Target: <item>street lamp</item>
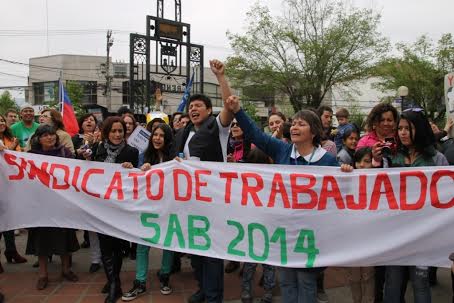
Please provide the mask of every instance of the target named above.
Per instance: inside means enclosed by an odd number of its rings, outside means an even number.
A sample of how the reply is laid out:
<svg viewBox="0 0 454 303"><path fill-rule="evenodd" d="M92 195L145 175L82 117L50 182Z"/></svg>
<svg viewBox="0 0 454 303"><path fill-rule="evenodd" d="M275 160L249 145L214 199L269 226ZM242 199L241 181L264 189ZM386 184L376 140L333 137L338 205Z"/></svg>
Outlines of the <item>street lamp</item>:
<svg viewBox="0 0 454 303"><path fill-rule="evenodd" d="M400 86L397 91L397 92L401 99L401 112L403 112L404 108L404 101L405 97L407 97L409 92L408 87L404 86Z"/></svg>

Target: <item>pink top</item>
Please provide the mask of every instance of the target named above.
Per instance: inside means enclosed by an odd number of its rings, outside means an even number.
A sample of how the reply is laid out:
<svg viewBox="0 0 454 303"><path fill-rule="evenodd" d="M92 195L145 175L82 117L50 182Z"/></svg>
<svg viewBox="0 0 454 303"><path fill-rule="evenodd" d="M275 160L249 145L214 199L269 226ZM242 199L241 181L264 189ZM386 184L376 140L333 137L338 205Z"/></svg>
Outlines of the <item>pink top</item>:
<svg viewBox="0 0 454 303"><path fill-rule="evenodd" d="M335 157L336 157L337 153L337 149L336 145L333 141L329 140L327 140L322 143L322 148L326 150L329 153Z"/></svg>
<svg viewBox="0 0 454 303"><path fill-rule="evenodd" d="M364 135L359 141L357 145L356 150L357 150L364 147L372 147L376 142L380 141L375 131L371 131Z"/></svg>

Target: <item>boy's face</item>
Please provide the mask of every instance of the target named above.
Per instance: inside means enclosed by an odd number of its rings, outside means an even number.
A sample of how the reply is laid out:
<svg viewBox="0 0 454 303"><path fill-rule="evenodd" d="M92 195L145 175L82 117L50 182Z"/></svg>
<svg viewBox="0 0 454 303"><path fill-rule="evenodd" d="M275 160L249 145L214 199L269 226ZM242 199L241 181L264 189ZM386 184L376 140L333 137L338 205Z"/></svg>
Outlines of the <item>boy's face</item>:
<svg viewBox="0 0 454 303"><path fill-rule="evenodd" d="M325 110L321 116L320 118L321 120L323 129L327 129L331 127L332 119L332 112Z"/></svg>
<svg viewBox="0 0 454 303"><path fill-rule="evenodd" d="M348 118L344 117L340 117L338 118L337 118L339 125L344 125L348 123Z"/></svg>

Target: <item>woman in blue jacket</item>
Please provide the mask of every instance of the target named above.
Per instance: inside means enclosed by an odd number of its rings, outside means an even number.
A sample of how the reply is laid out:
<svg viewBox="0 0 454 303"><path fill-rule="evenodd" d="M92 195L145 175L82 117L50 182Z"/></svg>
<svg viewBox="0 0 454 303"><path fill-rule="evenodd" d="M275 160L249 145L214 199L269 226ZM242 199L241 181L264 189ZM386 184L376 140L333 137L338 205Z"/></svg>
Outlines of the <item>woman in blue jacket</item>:
<svg viewBox="0 0 454 303"><path fill-rule="evenodd" d="M241 109L238 97L234 96L230 96L227 101L231 110L244 133L245 138L249 140L270 157L272 158L275 164L300 165L333 166L339 166L336 158L330 154L320 146L323 131L321 122L318 116L310 110L301 110L294 115L292 121L292 125L290 129L291 143L287 143L266 134L258 128L253 120ZM282 293L282 301L286 303L317 303L317 277L325 268L313 268L309 269L301 268L280 268L279 272L280 278L280 285Z"/></svg>

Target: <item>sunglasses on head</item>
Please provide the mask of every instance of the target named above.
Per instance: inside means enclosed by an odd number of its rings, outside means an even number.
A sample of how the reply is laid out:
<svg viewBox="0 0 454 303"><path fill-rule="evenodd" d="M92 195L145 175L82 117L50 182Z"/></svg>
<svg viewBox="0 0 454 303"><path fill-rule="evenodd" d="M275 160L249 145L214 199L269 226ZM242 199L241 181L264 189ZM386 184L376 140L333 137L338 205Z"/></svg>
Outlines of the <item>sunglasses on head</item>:
<svg viewBox="0 0 454 303"><path fill-rule="evenodd" d="M424 113L424 109L422 108L417 107L414 107L406 109L402 112L420 112Z"/></svg>

